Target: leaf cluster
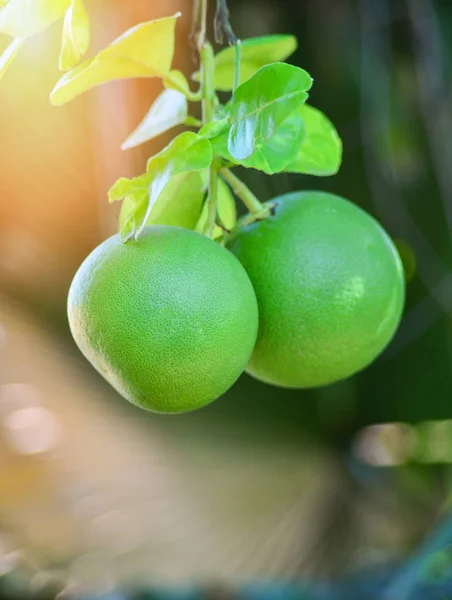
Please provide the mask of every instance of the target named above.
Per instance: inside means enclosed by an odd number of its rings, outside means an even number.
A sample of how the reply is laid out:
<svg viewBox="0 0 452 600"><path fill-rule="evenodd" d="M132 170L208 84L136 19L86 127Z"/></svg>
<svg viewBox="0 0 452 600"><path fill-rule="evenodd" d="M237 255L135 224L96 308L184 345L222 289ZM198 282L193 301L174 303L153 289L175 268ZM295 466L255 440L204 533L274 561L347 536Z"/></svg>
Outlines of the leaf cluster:
<svg viewBox="0 0 452 600"><path fill-rule="evenodd" d="M201 84L195 92L182 72L173 69L176 24L179 14L138 24L127 31L92 58L79 63L89 44L89 22L82 0L4 0L0 7L0 31L14 38L0 59L0 75L5 71L25 40L61 18L64 22L59 66L65 72L50 95L51 102L56 105L67 103L88 90L113 80L141 77L159 77L165 87L140 123L122 144L124 150L146 142L177 126L184 125L198 130L183 132L158 154L149 159L145 173L132 179L120 178L109 191L109 201L123 200L120 223L124 240L139 235L145 224L166 222L200 230L206 218L204 204L209 168L215 156L220 162L220 168L240 166L259 170L270 175L283 172L326 176L336 173L341 163L342 145L335 128L322 112L306 103L313 80L305 70L284 62L297 48L296 38L289 35L271 35L244 40L240 46L239 86L234 91L235 71L235 50L232 46L219 51L214 58L214 84L217 91L230 93L229 101L223 106L216 97L215 121L205 124L189 114L189 103L201 101ZM227 186L220 184L219 224L227 230L234 225L233 197ZM193 82L199 82L200 76L198 71L192 75ZM221 235L221 227L214 235Z"/></svg>

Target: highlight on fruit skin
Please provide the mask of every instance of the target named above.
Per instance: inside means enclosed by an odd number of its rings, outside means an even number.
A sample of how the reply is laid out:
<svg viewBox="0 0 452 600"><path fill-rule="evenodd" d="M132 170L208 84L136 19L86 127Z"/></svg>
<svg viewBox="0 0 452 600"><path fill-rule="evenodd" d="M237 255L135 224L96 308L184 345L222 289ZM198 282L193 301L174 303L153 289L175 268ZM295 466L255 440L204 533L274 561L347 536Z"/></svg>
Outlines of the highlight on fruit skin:
<svg viewBox="0 0 452 600"><path fill-rule="evenodd" d="M112 236L95 249L85 260L74 277L68 296L68 314L71 332L82 353L116 390L133 404L153 412L176 413L197 409L213 401L229 389L244 370L255 344L258 325L258 310L254 290L244 269L231 253L203 235L177 227L160 225L145 228L138 240L122 244L119 234Z"/></svg>
<svg viewBox="0 0 452 600"><path fill-rule="evenodd" d="M259 331L256 345L246 371L264 382L288 388L307 388L326 385L351 376L369 365L384 349L395 334L403 311L405 291L403 267L394 244L378 222L356 205L336 195L314 191L304 191L281 196L268 203L275 206L272 216L248 225L239 223L225 244L237 257L245 268L255 289L259 307Z"/></svg>

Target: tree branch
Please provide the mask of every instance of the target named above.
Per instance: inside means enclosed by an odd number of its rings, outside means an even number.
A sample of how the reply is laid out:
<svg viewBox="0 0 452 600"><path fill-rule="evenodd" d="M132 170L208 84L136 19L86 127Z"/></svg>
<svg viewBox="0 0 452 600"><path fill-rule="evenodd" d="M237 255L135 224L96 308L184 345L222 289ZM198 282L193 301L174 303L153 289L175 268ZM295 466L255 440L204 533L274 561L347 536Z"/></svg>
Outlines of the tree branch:
<svg viewBox="0 0 452 600"><path fill-rule="evenodd" d="M227 4L227 0L217 0L217 6L214 21L214 34L216 42L222 44L224 40L225 35L228 45L234 45L237 43L238 39L233 30L230 21L229 10Z"/></svg>

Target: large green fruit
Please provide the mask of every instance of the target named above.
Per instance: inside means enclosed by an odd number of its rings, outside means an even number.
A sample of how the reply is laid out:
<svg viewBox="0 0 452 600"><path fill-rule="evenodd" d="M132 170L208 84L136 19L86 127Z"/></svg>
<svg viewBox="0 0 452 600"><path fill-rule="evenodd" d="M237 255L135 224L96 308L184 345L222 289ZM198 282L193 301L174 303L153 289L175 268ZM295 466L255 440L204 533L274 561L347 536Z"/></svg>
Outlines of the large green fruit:
<svg viewBox="0 0 452 600"><path fill-rule="evenodd" d="M237 227L228 240L227 247L235 254L247 271L257 295L259 310L259 331L256 346L247 368L250 374L266 382L285 387L305 388L328 384L352 375L370 364L393 337L401 317L404 301L404 277L401 261L391 239L373 218L355 205L340 197L322 192L309 191L290 194L275 199L276 205L273 215L264 220Z"/></svg>
<svg viewBox="0 0 452 600"><path fill-rule="evenodd" d="M111 237L94 250L82 264L71 285L68 301L68 312L71 331L81 351L101 374L125 397L134 404L148 410L170 413L189 411L203 406L223 394L238 378L247 364L255 343L258 325L258 315L256 297L246 272L234 256L218 244L197 233L177 227L155 226L145 229L137 241L122 243L118 235Z"/></svg>

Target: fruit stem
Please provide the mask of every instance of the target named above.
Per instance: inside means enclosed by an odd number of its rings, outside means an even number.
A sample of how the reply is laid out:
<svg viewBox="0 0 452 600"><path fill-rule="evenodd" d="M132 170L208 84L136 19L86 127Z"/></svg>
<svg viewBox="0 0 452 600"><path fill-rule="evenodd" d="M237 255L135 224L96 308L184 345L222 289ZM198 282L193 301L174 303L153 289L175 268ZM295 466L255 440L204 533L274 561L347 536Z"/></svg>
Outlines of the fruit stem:
<svg viewBox="0 0 452 600"><path fill-rule="evenodd" d="M266 207L262 204L249 188L228 168L222 168L220 172L224 179L227 181L235 195L241 200L252 214L257 215L266 211Z"/></svg>

